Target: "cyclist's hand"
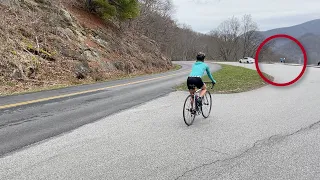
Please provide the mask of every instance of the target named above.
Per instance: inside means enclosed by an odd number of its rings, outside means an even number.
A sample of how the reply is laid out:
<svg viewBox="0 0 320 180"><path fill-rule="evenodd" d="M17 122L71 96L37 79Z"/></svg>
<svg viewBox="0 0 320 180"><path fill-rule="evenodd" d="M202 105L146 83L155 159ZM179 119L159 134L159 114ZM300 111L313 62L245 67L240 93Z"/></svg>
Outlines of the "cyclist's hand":
<svg viewBox="0 0 320 180"><path fill-rule="evenodd" d="M216 83L217 82L212 82L212 89Z"/></svg>

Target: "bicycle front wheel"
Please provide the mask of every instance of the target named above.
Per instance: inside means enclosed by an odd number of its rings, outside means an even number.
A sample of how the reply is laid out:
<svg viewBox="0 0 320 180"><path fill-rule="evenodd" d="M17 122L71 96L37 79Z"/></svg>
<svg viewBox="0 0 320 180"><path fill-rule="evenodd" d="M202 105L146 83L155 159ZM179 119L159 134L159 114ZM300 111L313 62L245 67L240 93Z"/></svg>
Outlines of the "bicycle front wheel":
<svg viewBox="0 0 320 180"><path fill-rule="evenodd" d="M212 106L212 99L211 95L209 91L206 91L206 92L203 98L202 103L201 109L203 117L206 118L210 115L211 110Z"/></svg>
<svg viewBox="0 0 320 180"><path fill-rule="evenodd" d="M194 121L196 114L194 111L192 100L192 95L188 95L188 97L186 99L184 103L183 112L183 116L185 124L188 126L192 125L192 124Z"/></svg>

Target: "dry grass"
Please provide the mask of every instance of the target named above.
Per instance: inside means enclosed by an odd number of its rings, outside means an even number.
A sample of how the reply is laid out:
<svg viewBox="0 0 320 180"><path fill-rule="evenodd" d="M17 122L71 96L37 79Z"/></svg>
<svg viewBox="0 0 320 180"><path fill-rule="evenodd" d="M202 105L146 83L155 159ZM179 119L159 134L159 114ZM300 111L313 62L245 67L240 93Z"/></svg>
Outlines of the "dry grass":
<svg viewBox="0 0 320 180"><path fill-rule="evenodd" d="M0 84L4 84L4 86L0 86L0 98L1 96L14 95L19 95L28 93L32 93L47 90L52 90L75 86L79 85L92 84L97 82L105 82L124 79L138 77L138 76L147 75L158 73L168 72L166 71L168 70L157 70L159 71L148 73L144 73L142 72L130 74L119 74L116 76L111 76L108 78L100 78L97 73L97 77L98 77L97 81L85 80L81 80L71 81L64 84L54 84L43 86L22 86L25 88L20 88L23 87L10 82L4 82L0 80ZM176 65L170 68L169 71L172 71L180 69L181 67L180 65Z"/></svg>

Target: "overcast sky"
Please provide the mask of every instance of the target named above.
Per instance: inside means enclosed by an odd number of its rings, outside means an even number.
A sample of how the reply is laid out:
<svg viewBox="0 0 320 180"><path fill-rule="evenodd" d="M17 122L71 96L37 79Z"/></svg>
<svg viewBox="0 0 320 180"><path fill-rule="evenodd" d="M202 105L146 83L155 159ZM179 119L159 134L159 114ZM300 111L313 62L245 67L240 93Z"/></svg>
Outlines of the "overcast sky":
<svg viewBox="0 0 320 180"><path fill-rule="evenodd" d="M223 21L234 16L241 18L245 14L251 14L254 21L258 23L260 30L267 30L280 27L291 26L315 19L320 18L320 0L172 0L175 6L175 10L174 18L180 23L184 23L190 25L192 29L199 32L206 33L215 28Z"/></svg>

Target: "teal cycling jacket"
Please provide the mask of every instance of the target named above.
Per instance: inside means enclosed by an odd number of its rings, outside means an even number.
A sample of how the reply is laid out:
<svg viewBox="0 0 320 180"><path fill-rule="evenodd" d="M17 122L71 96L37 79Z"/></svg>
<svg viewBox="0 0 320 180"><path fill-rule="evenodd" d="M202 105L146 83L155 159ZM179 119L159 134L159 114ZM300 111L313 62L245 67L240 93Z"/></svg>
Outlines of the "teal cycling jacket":
<svg viewBox="0 0 320 180"><path fill-rule="evenodd" d="M205 71L212 82L216 83L216 79L215 81L214 78L213 78L211 73L210 70L209 66L205 63L200 61L198 61L193 64L191 74L190 72L189 76L196 76L201 77L203 76Z"/></svg>

